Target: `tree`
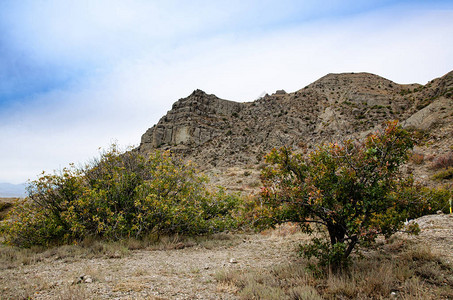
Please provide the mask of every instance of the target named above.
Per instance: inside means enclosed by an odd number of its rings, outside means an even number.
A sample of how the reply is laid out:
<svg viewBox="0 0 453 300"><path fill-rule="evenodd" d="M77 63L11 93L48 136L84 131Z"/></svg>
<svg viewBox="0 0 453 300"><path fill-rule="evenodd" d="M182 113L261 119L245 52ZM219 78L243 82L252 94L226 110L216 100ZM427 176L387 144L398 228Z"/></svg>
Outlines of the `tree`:
<svg viewBox="0 0 453 300"><path fill-rule="evenodd" d="M264 186L260 194L254 217L256 224L267 226L289 221L301 223L304 232L311 232L310 222L318 224L327 229L329 240L314 239L312 244L301 248L306 257L314 256L319 258L319 262L324 265L329 265L336 269L346 264L349 256L358 242L373 242L379 234L390 235L402 227L404 218L397 212L401 211L401 205L396 197L390 196L397 188L401 178L398 167L407 160L409 151L413 146L413 142L408 132L404 130L395 122L388 122L383 130L370 134L362 142L347 140L342 143L325 144L310 153L296 153L286 147L272 150L265 159L270 165L263 170L262 179Z"/></svg>

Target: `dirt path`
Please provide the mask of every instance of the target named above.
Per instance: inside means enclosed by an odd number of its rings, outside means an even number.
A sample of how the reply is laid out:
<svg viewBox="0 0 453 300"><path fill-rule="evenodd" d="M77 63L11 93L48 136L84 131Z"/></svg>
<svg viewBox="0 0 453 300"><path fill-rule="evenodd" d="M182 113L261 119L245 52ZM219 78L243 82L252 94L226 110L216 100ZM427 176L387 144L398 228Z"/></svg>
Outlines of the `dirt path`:
<svg viewBox="0 0 453 300"><path fill-rule="evenodd" d="M222 270L272 266L277 263L287 262L297 258L294 250L300 240L306 239L306 236L299 233L285 236L275 233L267 235L248 235L234 236L232 240L216 241L214 246L210 245L198 245L178 250L152 251L138 250L123 258L81 259L74 261L57 260L53 257L34 264L0 272L0 281L15 282L15 287L24 290L23 296L30 296L34 299L150 299L236 299L232 291L218 285L215 278ZM12 294L20 295L20 291L4 290L4 295ZM84 276L84 281L88 278L88 282L76 283L79 276ZM15 289L9 285L8 289Z"/></svg>
<svg viewBox="0 0 453 300"><path fill-rule="evenodd" d="M269 267L281 263L289 262L297 259L295 247L308 236L299 233L286 235L287 231L276 231L270 234L235 235L228 239L215 241L177 250L153 251L137 250L122 258L70 259L59 259L54 256L33 264L0 271L0 299L17 298L21 296L25 298L30 297L34 299L237 299L230 287L218 285L216 276L229 269L242 269L254 267ZM418 237L401 236L429 245L435 253L439 253L448 261L453 263L453 215L434 215L422 217L418 221L422 230ZM80 283L77 283L79 276L84 276Z"/></svg>

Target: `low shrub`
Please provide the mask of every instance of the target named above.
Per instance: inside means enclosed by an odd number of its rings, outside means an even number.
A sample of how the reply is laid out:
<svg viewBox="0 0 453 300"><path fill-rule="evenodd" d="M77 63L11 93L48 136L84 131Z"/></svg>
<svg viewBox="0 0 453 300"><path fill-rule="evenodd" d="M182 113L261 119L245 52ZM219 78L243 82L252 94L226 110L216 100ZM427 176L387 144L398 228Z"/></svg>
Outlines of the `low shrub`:
<svg viewBox="0 0 453 300"><path fill-rule="evenodd" d="M178 234L193 235L217 232L236 226L237 220L234 215L239 205L239 196L227 194L222 188L216 192L208 191L205 186L206 178L200 175L193 166L184 163L180 160L173 157L167 152L156 151L146 157L135 151L121 153L115 146L82 169L78 169L73 166L64 169L59 173L51 175L44 174L37 180L32 182L28 188L28 197L20 202L9 214L9 218L1 227L6 243L22 247L29 247L33 245L47 245L57 243L73 243L91 237L115 240L126 238L134 238L139 239L152 233L167 235Z"/></svg>
<svg viewBox="0 0 453 300"><path fill-rule="evenodd" d="M411 155L410 160L410 161L417 165L421 165L424 161L424 155L420 153L415 152Z"/></svg>
<svg viewBox="0 0 453 300"><path fill-rule="evenodd" d="M411 135L416 145L421 145L425 144L428 140L430 136L429 132L425 130L419 129L414 127L410 127L406 129Z"/></svg>
<svg viewBox="0 0 453 300"><path fill-rule="evenodd" d="M453 195L451 188L446 187L428 188L412 181L414 180L410 179L402 184L390 195L394 199L398 199L402 205L394 212L404 219L414 219L426 215L435 213L440 210L445 213L449 213L449 200Z"/></svg>
<svg viewBox="0 0 453 300"><path fill-rule="evenodd" d="M435 158L434 159L432 163L431 168L435 170L442 169L446 169L450 167L453 167L453 152L447 152L447 153L440 155Z"/></svg>

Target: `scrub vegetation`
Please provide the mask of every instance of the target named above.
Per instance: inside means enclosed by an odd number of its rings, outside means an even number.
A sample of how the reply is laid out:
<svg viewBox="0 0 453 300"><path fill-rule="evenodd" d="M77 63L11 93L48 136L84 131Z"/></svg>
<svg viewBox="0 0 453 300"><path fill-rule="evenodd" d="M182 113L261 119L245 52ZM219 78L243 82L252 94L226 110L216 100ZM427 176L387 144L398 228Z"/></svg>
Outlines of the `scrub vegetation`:
<svg viewBox="0 0 453 300"><path fill-rule="evenodd" d="M190 268L178 261L187 276L200 276L213 268L209 278L215 279L223 293L232 293L243 299L362 299L396 297L403 299L448 299L453 297L453 268L426 247L394 236L397 231L417 234L420 230L416 223L405 221L438 211L448 212L452 191L447 188L430 188L415 182L412 177L403 175L399 168L413 155L414 136L395 122L387 122L383 128L360 141L350 140L322 145L311 151L307 149L297 152L286 147L272 150L267 156L262 172L262 188L259 194L246 197L226 192L223 188L209 189L207 179L192 166L164 151L153 151L145 156L135 150L120 151L115 145L81 169L72 165L55 174L45 174L29 184L27 197L16 201L15 205L4 205L0 207L7 215L1 215L0 272L11 272L20 277L14 270L47 264L53 260L75 265L85 259L102 261L106 268L112 268L107 259L127 260L144 259L150 255L140 256L139 251L180 251L195 260ZM24 288L16 287L12 281L4 287L7 298L32 297L35 285L44 290L56 288L47 282L39 282ZM272 261L264 267L258 262L268 256L275 260L282 252L281 245L286 246L285 255L296 254L286 263ZM89 286L72 284L60 288L61 298L81 289L85 298ZM437 170L452 168L449 154L434 161ZM235 249L241 249L241 255L251 257L246 267L234 268L239 261L234 257ZM127 281L118 282L115 297L121 297L130 292ZM88 283L109 285L111 281L94 272ZM286 235L275 239L265 238L266 232L276 227ZM134 289L140 292L150 286L134 278ZM147 270L133 271L140 280L149 280ZM227 262L232 268L220 268L219 257L232 257ZM179 269L165 269L163 276L179 274ZM207 264L214 256L218 265L200 266L200 261ZM259 235L250 233L249 229L265 230ZM202 258L194 259L197 250ZM145 261L156 268L160 265ZM240 230L242 234L230 234ZM212 281L204 279L209 286ZM25 296L18 291L27 291Z"/></svg>
<svg viewBox="0 0 453 300"><path fill-rule="evenodd" d="M315 268L326 268L332 271L337 271L347 268L350 263L350 255L357 245L366 246L372 245L381 234L388 238L397 231L403 230L418 234L419 229L416 223L403 227L405 220L443 209L446 211L451 192L447 190L434 190L418 187L410 177L406 178L399 172L399 167L407 161L414 142L412 136L395 122L387 122L384 129L369 135L362 141L347 140L342 143L332 143L323 145L311 152L296 153L285 147L272 150L266 158L269 165L263 172L262 177L264 186L260 194L251 205L251 218L257 226L267 227L286 222L298 222L305 233L310 233L319 226L328 233L328 237L323 239L314 236L311 243L300 247L301 254L309 259L313 257L317 258Z"/></svg>
<svg viewBox="0 0 453 300"><path fill-rule="evenodd" d="M237 220L235 216L239 206L239 197L226 193L222 188L215 192L209 191L205 185L206 179L191 166L173 157L167 152L156 151L145 157L135 151L121 152L113 147L82 170L73 166L63 169L61 173L49 175L44 174L28 186L28 197L16 204L10 213L7 221L3 222L1 229L6 243L21 247L44 245L77 243L88 237L111 240L130 238L141 239L151 234L166 235L180 234L185 235L193 235L213 233L236 227Z"/></svg>

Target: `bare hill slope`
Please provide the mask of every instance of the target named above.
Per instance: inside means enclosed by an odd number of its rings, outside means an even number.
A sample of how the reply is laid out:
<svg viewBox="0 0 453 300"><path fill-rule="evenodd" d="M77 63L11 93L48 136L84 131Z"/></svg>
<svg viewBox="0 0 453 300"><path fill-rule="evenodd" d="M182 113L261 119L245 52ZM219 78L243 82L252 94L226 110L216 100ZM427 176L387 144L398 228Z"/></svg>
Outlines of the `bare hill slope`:
<svg viewBox="0 0 453 300"><path fill-rule="evenodd" d="M387 120L399 119L404 126L418 129L429 133L428 146L417 150L435 155L450 151L453 139L453 71L440 78L434 79L425 85L415 84L401 85L379 76L367 73L355 73L329 74L300 90L290 93L281 90L251 102L240 103L222 99L199 90L173 104L172 109L155 125L144 133L138 150L145 152L155 149L168 149L195 162L213 178L214 183L226 184L230 189L251 191L259 184L258 179L259 167L264 155L274 147L287 145L297 149L302 146L312 147L317 143L365 135Z"/></svg>

